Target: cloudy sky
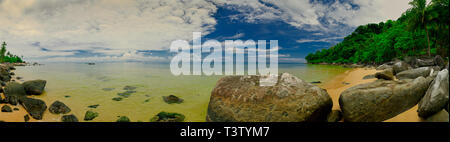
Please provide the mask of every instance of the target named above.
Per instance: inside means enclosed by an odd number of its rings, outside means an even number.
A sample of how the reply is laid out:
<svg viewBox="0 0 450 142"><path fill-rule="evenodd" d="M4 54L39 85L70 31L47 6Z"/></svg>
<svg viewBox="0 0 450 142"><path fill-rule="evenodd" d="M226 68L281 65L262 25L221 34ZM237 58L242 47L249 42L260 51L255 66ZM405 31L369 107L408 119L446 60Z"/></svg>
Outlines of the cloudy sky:
<svg viewBox="0 0 450 142"><path fill-rule="evenodd" d="M377 23L391 19L396 19L409 8L408 4L409 0L265 0L0 0L0 41L6 41L8 50L14 54L24 56L26 61L79 61L83 62L94 61L167 61L174 55L169 52L169 46L172 41L181 39L191 41L193 32L202 32L203 40L214 39L221 41L237 39L246 40L278 40L280 62L303 62L306 55L317 50L330 47L340 41L354 30L357 26L369 23Z"/></svg>

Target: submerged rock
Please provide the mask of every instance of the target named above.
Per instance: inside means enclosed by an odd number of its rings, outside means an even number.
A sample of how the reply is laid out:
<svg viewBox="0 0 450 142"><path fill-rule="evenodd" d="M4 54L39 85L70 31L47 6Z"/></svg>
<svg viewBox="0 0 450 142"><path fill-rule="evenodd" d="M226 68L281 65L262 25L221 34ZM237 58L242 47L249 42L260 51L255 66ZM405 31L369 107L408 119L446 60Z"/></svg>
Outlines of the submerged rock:
<svg viewBox="0 0 450 142"><path fill-rule="evenodd" d="M90 110L88 110L85 114L84 120L87 121L93 120L95 118L99 115L97 112L94 112Z"/></svg>
<svg viewBox="0 0 450 142"><path fill-rule="evenodd" d="M183 102L184 100L178 97L173 95L168 95L170 96L163 96L163 100L167 103L169 104L176 103L178 104Z"/></svg>
<svg viewBox="0 0 450 142"><path fill-rule="evenodd" d="M61 122L79 122L76 116L72 114L70 115L66 115L62 116L61 120L63 121Z"/></svg>
<svg viewBox="0 0 450 142"><path fill-rule="evenodd" d="M433 82L432 82L427 91L425 95L419 103L418 114L421 118L426 118L440 111L448 106L449 98L449 73L447 69L443 69L445 70L440 71Z"/></svg>
<svg viewBox="0 0 450 142"><path fill-rule="evenodd" d="M116 101L120 101L124 98L118 97L114 97L116 98L112 98L112 100Z"/></svg>
<svg viewBox="0 0 450 142"><path fill-rule="evenodd" d="M394 80L394 75L392 69L386 69L381 72L377 72L375 75L375 77L379 79L390 80Z"/></svg>
<svg viewBox="0 0 450 142"><path fill-rule="evenodd" d="M68 113L72 110L70 108L63 103L59 101L55 101L49 108L49 112L53 113L54 114L62 114L60 113L64 114Z"/></svg>
<svg viewBox="0 0 450 142"><path fill-rule="evenodd" d="M420 67L422 68L418 68L414 69L401 72L396 75L396 78L401 80L404 79L415 79L419 77L428 77L430 74L432 69L429 67Z"/></svg>
<svg viewBox="0 0 450 142"><path fill-rule="evenodd" d="M213 89L208 107L207 116L207 121L214 122L293 122L316 121L326 121L328 115L331 110L333 104L331 98L325 90L304 81L288 73L284 73L279 76L274 75L270 76L227 76L220 79L217 83L216 87Z"/></svg>
<svg viewBox="0 0 450 142"><path fill-rule="evenodd" d="M10 103L10 104L14 105L18 104L20 99L24 97L26 97L26 93L24 88L21 84L14 82L11 82L7 83L4 89L5 101L6 103Z"/></svg>
<svg viewBox="0 0 450 142"><path fill-rule="evenodd" d="M138 87L130 86L126 86L122 89L125 90L134 90Z"/></svg>
<svg viewBox="0 0 450 142"><path fill-rule="evenodd" d="M111 91L115 89L116 88L104 88L101 90L106 91Z"/></svg>
<svg viewBox="0 0 450 142"><path fill-rule="evenodd" d="M130 119L126 116L121 116L115 121L118 122L130 122Z"/></svg>
<svg viewBox="0 0 450 142"><path fill-rule="evenodd" d="M1 112L12 112L12 108L10 106L6 105L5 105L1 108Z"/></svg>
<svg viewBox="0 0 450 142"><path fill-rule="evenodd" d="M344 91L339 98L339 102L345 121L352 122L380 122L391 118L415 106L425 94L430 82L432 81L432 78L426 78L420 77L414 80L403 80L395 81L379 80L374 82L355 86Z"/></svg>
<svg viewBox="0 0 450 142"><path fill-rule="evenodd" d="M30 81L27 81L23 83L23 85L27 94L30 95L39 95L43 93L46 83L46 80L34 80Z"/></svg>
<svg viewBox="0 0 450 142"><path fill-rule="evenodd" d="M133 91L130 90L126 91L122 93L118 93L117 95L122 97L127 98L131 96L131 94L136 93L136 91Z"/></svg>
<svg viewBox="0 0 450 142"><path fill-rule="evenodd" d="M38 99L28 98L22 98L20 102L21 102L21 104L25 109L34 119L41 120L45 111L47 108L47 107L44 101Z"/></svg>
<svg viewBox="0 0 450 142"><path fill-rule="evenodd" d="M183 122L185 118L186 117L182 114L176 113L163 112L158 113L156 116L155 116L150 119L150 122Z"/></svg>
<svg viewBox="0 0 450 142"><path fill-rule="evenodd" d="M97 104L95 105L91 105L87 107L89 108L96 108L101 105Z"/></svg>

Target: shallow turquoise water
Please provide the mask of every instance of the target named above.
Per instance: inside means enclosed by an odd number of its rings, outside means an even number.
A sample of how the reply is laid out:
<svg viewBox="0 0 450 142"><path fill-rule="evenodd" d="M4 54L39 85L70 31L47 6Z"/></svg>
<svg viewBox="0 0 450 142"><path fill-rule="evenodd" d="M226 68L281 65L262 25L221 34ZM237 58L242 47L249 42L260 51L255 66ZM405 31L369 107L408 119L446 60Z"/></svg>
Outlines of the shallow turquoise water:
<svg viewBox="0 0 450 142"><path fill-rule="evenodd" d="M207 106L209 102L210 94L217 81L222 76L173 76L170 72L168 64L130 63L98 63L92 66L80 63L49 63L41 66L34 66L18 67L15 72L18 76L23 77L22 81L37 79L43 79L47 80L46 92L43 95L35 97L45 100L48 106L56 100L62 101L72 109L71 113L76 115L81 121L84 115L87 110L93 110L101 114L92 121L113 121L117 120L118 116L127 116L133 121L142 121L147 122L152 117L162 111L183 113L186 117L186 121L199 122L205 121ZM287 72L307 81L320 81L325 82L335 76L349 70L338 66L298 64L279 64L279 73ZM123 87L128 85L137 87L137 92L119 102L111 100L115 97L118 97L117 93L124 92ZM171 94L175 95L185 100L180 104L167 104L163 101L162 96L166 96ZM44 115L44 121L59 121L61 115L54 115L47 112ZM97 104L101 105L95 109L88 108L87 106ZM106 91L102 88L115 88L111 91ZM64 96L71 96L67 98Z"/></svg>

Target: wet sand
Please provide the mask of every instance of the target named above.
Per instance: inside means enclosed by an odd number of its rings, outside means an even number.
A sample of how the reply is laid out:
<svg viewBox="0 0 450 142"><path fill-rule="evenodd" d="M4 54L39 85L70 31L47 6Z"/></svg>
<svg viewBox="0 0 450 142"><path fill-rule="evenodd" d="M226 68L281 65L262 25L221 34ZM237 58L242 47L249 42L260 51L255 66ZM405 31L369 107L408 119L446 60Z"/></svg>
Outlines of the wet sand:
<svg viewBox="0 0 450 142"><path fill-rule="evenodd" d="M357 85L372 82L378 79L374 78L370 79L363 79L364 76L368 75L372 75L379 71L377 71L374 69L361 68L358 68L356 69L350 70L336 77L330 81L319 86L327 90L333 101L333 110L340 110L339 103L339 97L342 92L347 89ZM384 122L419 122L424 121L418 116L417 111L418 107L417 105L412 108L400 114L393 118L387 120Z"/></svg>

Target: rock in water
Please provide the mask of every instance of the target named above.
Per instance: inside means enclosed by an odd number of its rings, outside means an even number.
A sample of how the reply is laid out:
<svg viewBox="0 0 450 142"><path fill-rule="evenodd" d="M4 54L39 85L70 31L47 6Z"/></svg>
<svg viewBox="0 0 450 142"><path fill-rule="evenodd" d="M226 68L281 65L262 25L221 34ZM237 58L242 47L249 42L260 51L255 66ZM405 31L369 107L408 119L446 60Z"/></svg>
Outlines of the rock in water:
<svg viewBox="0 0 450 142"><path fill-rule="evenodd" d="M46 83L46 81L44 80L33 80L31 81L27 81L23 83L23 85L27 94L30 95L39 95L43 93Z"/></svg>
<svg viewBox="0 0 450 142"><path fill-rule="evenodd" d="M167 103L169 104L176 103L178 104L183 102L184 100L178 97L173 95L168 95L170 96L163 96L163 100Z"/></svg>
<svg viewBox="0 0 450 142"><path fill-rule="evenodd" d="M64 114L68 113L72 110L70 108L63 103L59 101L55 101L49 108L49 111L54 114L62 114L60 113Z"/></svg>
<svg viewBox="0 0 450 142"><path fill-rule="evenodd" d="M304 81L288 73L284 73L280 76L229 76L221 78L212 92L207 113L207 121L214 122L293 122L316 121L326 121L327 117L331 110L333 104L331 98L325 90Z"/></svg>
<svg viewBox="0 0 450 142"><path fill-rule="evenodd" d="M76 116L72 114L70 115L66 115L62 116L62 120L61 118L62 122L79 122Z"/></svg>
<svg viewBox="0 0 450 142"><path fill-rule="evenodd" d="M339 98L339 102L345 121L352 122L380 122L393 117L415 106L425 94L430 82L432 81L432 78L426 78L420 77L414 80L405 80L393 81L379 80L374 82L355 86L344 91Z"/></svg>
<svg viewBox="0 0 450 142"><path fill-rule="evenodd" d="M423 77L427 77L429 76L431 72L431 68L429 67L420 67L422 68L418 68L414 69L401 72L396 75L396 78L401 80L404 79L415 79L421 76Z"/></svg>
<svg viewBox="0 0 450 142"><path fill-rule="evenodd" d="M396 74L401 72L404 71L411 69L411 66L405 62L401 61L396 63L393 65L393 73Z"/></svg>
<svg viewBox="0 0 450 142"><path fill-rule="evenodd" d="M125 116L122 116L118 118L119 119L115 121L117 122L130 122L130 119L129 118Z"/></svg>
<svg viewBox="0 0 450 142"><path fill-rule="evenodd" d="M44 101L38 99L28 98L25 97L20 100L21 104L25 109L34 119L41 120L43 116L44 111L48 108L47 107Z"/></svg>
<svg viewBox="0 0 450 142"><path fill-rule="evenodd" d="M394 76L393 71L392 69L386 69L381 72L377 72L375 75L375 77L379 79L390 80L394 80Z"/></svg>
<svg viewBox="0 0 450 142"><path fill-rule="evenodd" d="M4 89L5 101L6 103L10 103L10 104L14 105L18 104L19 100L24 97L26 97L26 93L24 88L21 84L14 82L11 82L7 83Z"/></svg>
<svg viewBox="0 0 450 142"><path fill-rule="evenodd" d="M425 118L426 118L440 111L448 106L449 98L449 73L447 69L443 69L445 70L440 71L433 82L432 82L425 95L419 103L418 113L420 117Z"/></svg>
<svg viewBox="0 0 450 142"><path fill-rule="evenodd" d="M98 116L98 113L96 112L90 111L90 110L86 112L85 115L84 119L85 121L89 121L92 120Z"/></svg>
<svg viewBox="0 0 450 142"><path fill-rule="evenodd" d="M185 116L183 114L175 113L161 112L159 113L155 116L150 119L150 122L183 122L185 118Z"/></svg>
<svg viewBox="0 0 450 142"><path fill-rule="evenodd" d="M10 106L6 105L5 105L1 108L1 112L12 112L12 110Z"/></svg>

